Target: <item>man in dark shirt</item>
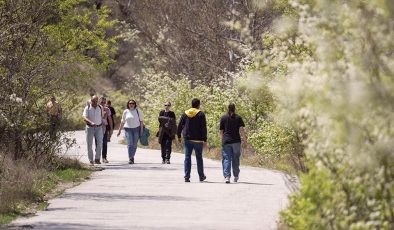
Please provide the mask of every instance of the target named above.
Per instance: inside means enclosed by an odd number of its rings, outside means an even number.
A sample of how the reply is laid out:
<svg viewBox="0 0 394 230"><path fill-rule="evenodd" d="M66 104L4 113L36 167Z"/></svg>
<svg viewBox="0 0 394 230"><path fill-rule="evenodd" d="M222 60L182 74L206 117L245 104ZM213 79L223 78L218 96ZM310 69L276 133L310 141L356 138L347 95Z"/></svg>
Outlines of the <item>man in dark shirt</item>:
<svg viewBox="0 0 394 230"><path fill-rule="evenodd" d="M204 172L202 155L203 147L207 145L206 143L207 139L207 131L206 118L204 113L199 110L200 106L200 100L196 98L192 100L192 109L186 110L184 114L182 114L178 127L177 134L179 142L181 142L181 133L183 133L185 153L184 169L185 173L185 182L190 182L191 164L191 157L193 149L195 150L197 164L197 168L199 176L199 179L202 183L206 178Z"/></svg>
<svg viewBox="0 0 394 230"><path fill-rule="evenodd" d="M242 119L239 115L235 114L235 105L231 102L228 107L228 114L224 115L221 119L220 124L220 130L222 138L222 153L223 161L222 159L223 169L223 174L225 178L225 183L230 183L231 173L231 166L232 166L234 178L234 182L238 182L240 169L239 171L241 148L241 137L240 132L241 132L243 139L242 143L244 147L247 145L247 139L243 128L245 125Z"/></svg>

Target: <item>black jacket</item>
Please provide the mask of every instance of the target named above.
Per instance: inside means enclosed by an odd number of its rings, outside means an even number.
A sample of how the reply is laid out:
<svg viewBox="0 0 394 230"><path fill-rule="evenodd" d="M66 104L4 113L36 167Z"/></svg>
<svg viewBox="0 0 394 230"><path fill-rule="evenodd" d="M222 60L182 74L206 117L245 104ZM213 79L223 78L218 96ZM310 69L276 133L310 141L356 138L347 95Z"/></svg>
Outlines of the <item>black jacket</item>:
<svg viewBox="0 0 394 230"><path fill-rule="evenodd" d="M179 121L177 133L178 138L181 138L182 130L184 139L189 140L203 141L206 142L207 140L207 130L206 119L205 114L197 109L191 108L193 109L186 110Z"/></svg>
<svg viewBox="0 0 394 230"><path fill-rule="evenodd" d="M177 131L176 122L175 112L170 111L167 113L166 114L164 110L161 111L160 111L158 119L159 121L159 131L157 135L159 139L159 143L161 143L163 138L165 135L171 138L172 139L174 139Z"/></svg>

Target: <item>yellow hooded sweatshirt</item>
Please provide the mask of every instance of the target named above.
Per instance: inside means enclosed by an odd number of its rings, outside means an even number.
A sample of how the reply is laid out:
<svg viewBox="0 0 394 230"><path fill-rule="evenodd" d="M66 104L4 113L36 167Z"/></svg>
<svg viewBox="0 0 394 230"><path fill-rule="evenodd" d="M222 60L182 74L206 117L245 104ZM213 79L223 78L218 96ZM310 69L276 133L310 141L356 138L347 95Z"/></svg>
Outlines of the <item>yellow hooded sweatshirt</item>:
<svg viewBox="0 0 394 230"><path fill-rule="evenodd" d="M185 113L189 118L192 118L196 116L199 111L200 113L200 110L195 108L193 108L186 110Z"/></svg>

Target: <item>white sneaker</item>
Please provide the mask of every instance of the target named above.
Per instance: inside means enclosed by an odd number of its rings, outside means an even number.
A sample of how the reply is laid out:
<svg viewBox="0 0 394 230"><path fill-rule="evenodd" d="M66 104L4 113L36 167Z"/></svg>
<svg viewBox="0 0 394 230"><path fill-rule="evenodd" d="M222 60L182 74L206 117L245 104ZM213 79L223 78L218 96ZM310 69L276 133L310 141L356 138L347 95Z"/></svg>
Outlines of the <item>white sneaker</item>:
<svg viewBox="0 0 394 230"><path fill-rule="evenodd" d="M240 177L234 177L234 181L235 183L238 182L239 178Z"/></svg>
<svg viewBox="0 0 394 230"><path fill-rule="evenodd" d="M230 183L230 177L226 177L225 179L225 183L228 183L226 184Z"/></svg>
<svg viewBox="0 0 394 230"><path fill-rule="evenodd" d="M109 163L109 161L108 160L104 158L103 161L103 163Z"/></svg>

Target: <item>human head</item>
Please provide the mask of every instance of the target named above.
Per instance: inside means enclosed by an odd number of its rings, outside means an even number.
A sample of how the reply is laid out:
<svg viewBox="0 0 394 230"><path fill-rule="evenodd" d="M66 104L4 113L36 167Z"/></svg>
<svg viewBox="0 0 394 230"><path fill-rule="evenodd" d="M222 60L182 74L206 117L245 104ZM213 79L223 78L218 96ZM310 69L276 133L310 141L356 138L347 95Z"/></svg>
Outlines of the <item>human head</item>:
<svg viewBox="0 0 394 230"><path fill-rule="evenodd" d="M49 99L53 102L57 101L56 100L55 96L51 96L51 99Z"/></svg>
<svg viewBox="0 0 394 230"><path fill-rule="evenodd" d="M105 105L106 103L106 99L103 95L101 98L100 96L100 103L101 105Z"/></svg>
<svg viewBox="0 0 394 230"><path fill-rule="evenodd" d="M235 104L234 103L230 103L228 106L228 115L231 117L233 117L235 113Z"/></svg>
<svg viewBox="0 0 394 230"><path fill-rule="evenodd" d="M107 105L111 106L109 105L111 105L111 101L109 100L107 100Z"/></svg>
<svg viewBox="0 0 394 230"><path fill-rule="evenodd" d="M171 102L167 101L169 102L165 102L164 104L164 108L168 110L169 110L171 106Z"/></svg>
<svg viewBox="0 0 394 230"><path fill-rule="evenodd" d="M96 107L98 102L98 97L95 95L94 94L91 98L91 105L94 107Z"/></svg>
<svg viewBox="0 0 394 230"><path fill-rule="evenodd" d="M136 101L132 99L130 101L129 99L126 105L126 108L128 109L132 109L131 108L132 105L134 109L135 108L137 107Z"/></svg>
<svg viewBox="0 0 394 230"><path fill-rule="evenodd" d="M200 107L200 100L196 98L195 97L192 101L192 108L196 108L199 109Z"/></svg>

